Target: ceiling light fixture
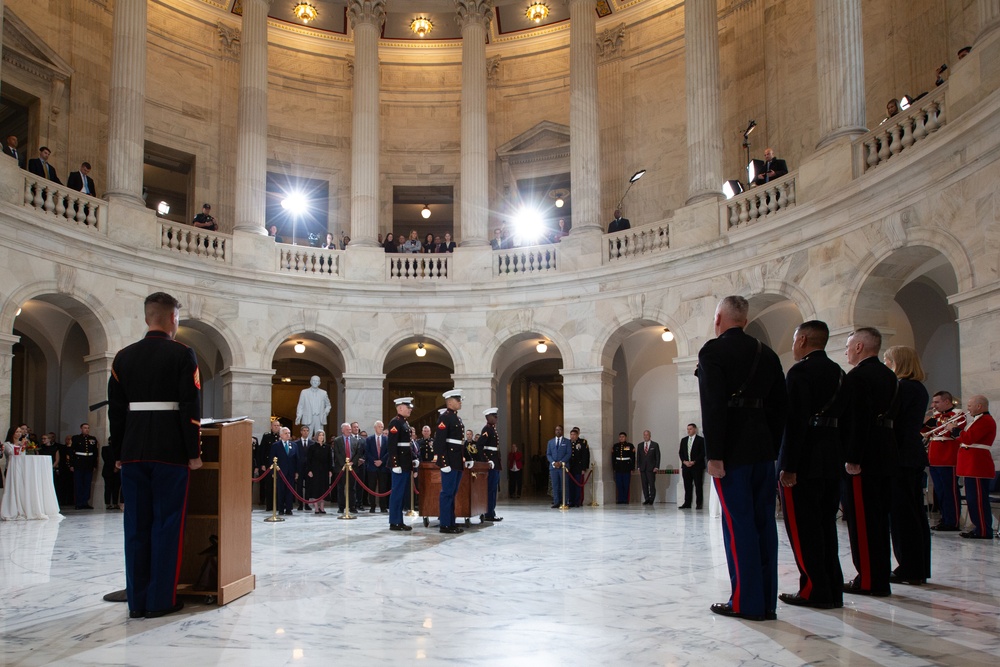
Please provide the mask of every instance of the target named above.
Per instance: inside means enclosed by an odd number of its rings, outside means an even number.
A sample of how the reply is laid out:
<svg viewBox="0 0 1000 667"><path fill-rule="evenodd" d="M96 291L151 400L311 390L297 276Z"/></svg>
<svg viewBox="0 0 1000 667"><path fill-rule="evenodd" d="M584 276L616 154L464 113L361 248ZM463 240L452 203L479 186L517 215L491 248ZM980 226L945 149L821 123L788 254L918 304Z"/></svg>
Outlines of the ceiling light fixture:
<svg viewBox="0 0 1000 667"><path fill-rule="evenodd" d="M550 11L548 5L543 2L532 2L527 8L525 14L527 18L537 24L546 19Z"/></svg>
<svg viewBox="0 0 1000 667"><path fill-rule="evenodd" d="M425 348L423 343L418 343L417 347L415 352L417 357L422 357L426 356L427 352Z"/></svg>
<svg viewBox="0 0 1000 667"><path fill-rule="evenodd" d="M661 337L664 342L670 342L674 340L675 336L668 328L664 328L664 330Z"/></svg>
<svg viewBox="0 0 1000 667"><path fill-rule="evenodd" d="M410 27L415 34L422 38L429 34L433 28L433 23L425 17L417 17L411 22Z"/></svg>
<svg viewBox="0 0 1000 667"><path fill-rule="evenodd" d="M562 208L565 204L565 200L569 195L569 190L565 188L560 188L552 190L547 195L554 200L554 205L558 208Z"/></svg>
<svg viewBox="0 0 1000 667"><path fill-rule="evenodd" d="M423 219L428 219L431 217L431 211L427 205L425 204L423 208L420 213Z"/></svg>
<svg viewBox="0 0 1000 667"><path fill-rule="evenodd" d="M306 24L318 18L319 13L316 7L307 2L300 2L293 6L292 12L295 16L304 23Z"/></svg>
<svg viewBox="0 0 1000 667"><path fill-rule="evenodd" d="M537 353L542 354L546 352L548 348L544 340L539 341L535 348Z"/></svg>
<svg viewBox="0 0 1000 667"><path fill-rule="evenodd" d="M301 354L305 352L306 348L302 341L297 341L293 348L296 353Z"/></svg>

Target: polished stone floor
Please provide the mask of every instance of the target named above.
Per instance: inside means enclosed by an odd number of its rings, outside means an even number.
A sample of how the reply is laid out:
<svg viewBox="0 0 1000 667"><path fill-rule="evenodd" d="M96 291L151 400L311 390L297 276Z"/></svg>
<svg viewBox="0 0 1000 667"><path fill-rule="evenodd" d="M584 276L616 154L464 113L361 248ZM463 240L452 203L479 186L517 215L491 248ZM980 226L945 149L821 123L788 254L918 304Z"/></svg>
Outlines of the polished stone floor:
<svg viewBox="0 0 1000 667"><path fill-rule="evenodd" d="M411 533L388 532L386 514L364 515L354 521L298 513L282 524L263 524L264 512L254 511L253 570L257 577L257 590L223 608L190 603L181 613L153 620L127 620L126 605L103 602L100 596L123 586L121 513L67 513L62 520L1 523L0 532L0 665L239 665L374 665L399 664L506 665L996 665L1000 660L1000 547L993 541L968 541L954 533L933 535L934 579L924 587L896 586L890 599L849 598L842 610L820 611L779 605L777 622L756 623L719 617L708 612L709 603L727 600L729 587L719 521L706 511L678 511L675 505L586 508L563 512L523 500L502 505L503 523L471 527L464 535L446 536L418 524ZM781 591L794 592L797 578L787 541L781 536ZM842 557L847 575L854 575L843 529Z"/></svg>

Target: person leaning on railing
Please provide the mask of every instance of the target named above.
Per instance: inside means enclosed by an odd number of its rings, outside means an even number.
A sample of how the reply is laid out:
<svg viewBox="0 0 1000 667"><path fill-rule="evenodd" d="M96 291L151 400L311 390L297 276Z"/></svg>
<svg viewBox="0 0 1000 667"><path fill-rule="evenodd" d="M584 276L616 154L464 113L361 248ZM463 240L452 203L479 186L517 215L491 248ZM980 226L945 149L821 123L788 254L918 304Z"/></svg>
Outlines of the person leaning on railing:
<svg viewBox="0 0 1000 667"><path fill-rule="evenodd" d="M211 206L208 202L203 205L202 212L196 215L192 222L193 226L200 229L205 229L209 231L218 231L218 226L215 219L211 214Z"/></svg>

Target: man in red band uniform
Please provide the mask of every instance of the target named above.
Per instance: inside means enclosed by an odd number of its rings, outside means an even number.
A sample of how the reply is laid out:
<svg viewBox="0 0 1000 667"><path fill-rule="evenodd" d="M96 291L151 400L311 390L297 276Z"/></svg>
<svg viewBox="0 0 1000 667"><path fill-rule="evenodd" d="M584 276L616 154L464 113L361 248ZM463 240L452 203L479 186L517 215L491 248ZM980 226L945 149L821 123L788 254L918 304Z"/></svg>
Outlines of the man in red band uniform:
<svg viewBox="0 0 1000 667"><path fill-rule="evenodd" d="M176 597L190 470L201 469L200 446L201 387L196 357L192 349L174 340L179 324L179 302L169 294L158 292L145 298L144 311L148 331L144 339L119 351L114 360L108 386L110 441L115 459L122 469L122 491L125 503L124 522L126 586L130 618L153 618L180 610L183 605Z"/></svg>
<svg viewBox="0 0 1000 667"><path fill-rule="evenodd" d="M974 395L967 400L967 411L970 418L961 432L956 429L952 431L959 445L956 469L957 475L964 477L964 486L970 521L974 524L972 530L960 534L964 538L993 539L992 517L988 491L990 482L995 477L995 468L990 448L996 437L996 422L989 412L989 400L983 395Z"/></svg>
<svg viewBox="0 0 1000 667"><path fill-rule="evenodd" d="M938 391L930 401L935 414L925 422L925 427L922 432L929 441L928 454L930 475L933 483L935 501L941 516L940 522L931 529L938 531L959 531L960 501L955 470L959 445L951 435L951 430L955 428L962 429L965 425L964 413L954 411L954 400L952 394L946 391Z"/></svg>

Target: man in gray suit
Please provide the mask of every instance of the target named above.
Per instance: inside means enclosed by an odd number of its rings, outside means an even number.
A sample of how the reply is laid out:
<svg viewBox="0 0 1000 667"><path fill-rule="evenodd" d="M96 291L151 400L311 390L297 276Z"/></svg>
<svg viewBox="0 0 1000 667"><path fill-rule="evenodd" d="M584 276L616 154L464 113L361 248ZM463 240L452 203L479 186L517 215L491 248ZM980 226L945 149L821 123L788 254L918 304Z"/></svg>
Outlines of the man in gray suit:
<svg viewBox="0 0 1000 667"><path fill-rule="evenodd" d="M660 463L660 451L658 443L651 440L651 433L648 429L643 434L644 441L636 444L637 458L637 465L640 475L644 500L643 505L653 505L656 493L655 482Z"/></svg>
<svg viewBox="0 0 1000 667"><path fill-rule="evenodd" d="M349 470L344 471L345 464L350 460L351 468L356 468L363 457L361 447L355 439L351 432L351 425L345 422L341 426L341 435L334 439L332 448L333 452L334 479L343 471L343 477L337 486L338 514L344 514L348 499L354 500L355 485ZM350 451L350 457L348 460L348 451Z"/></svg>

